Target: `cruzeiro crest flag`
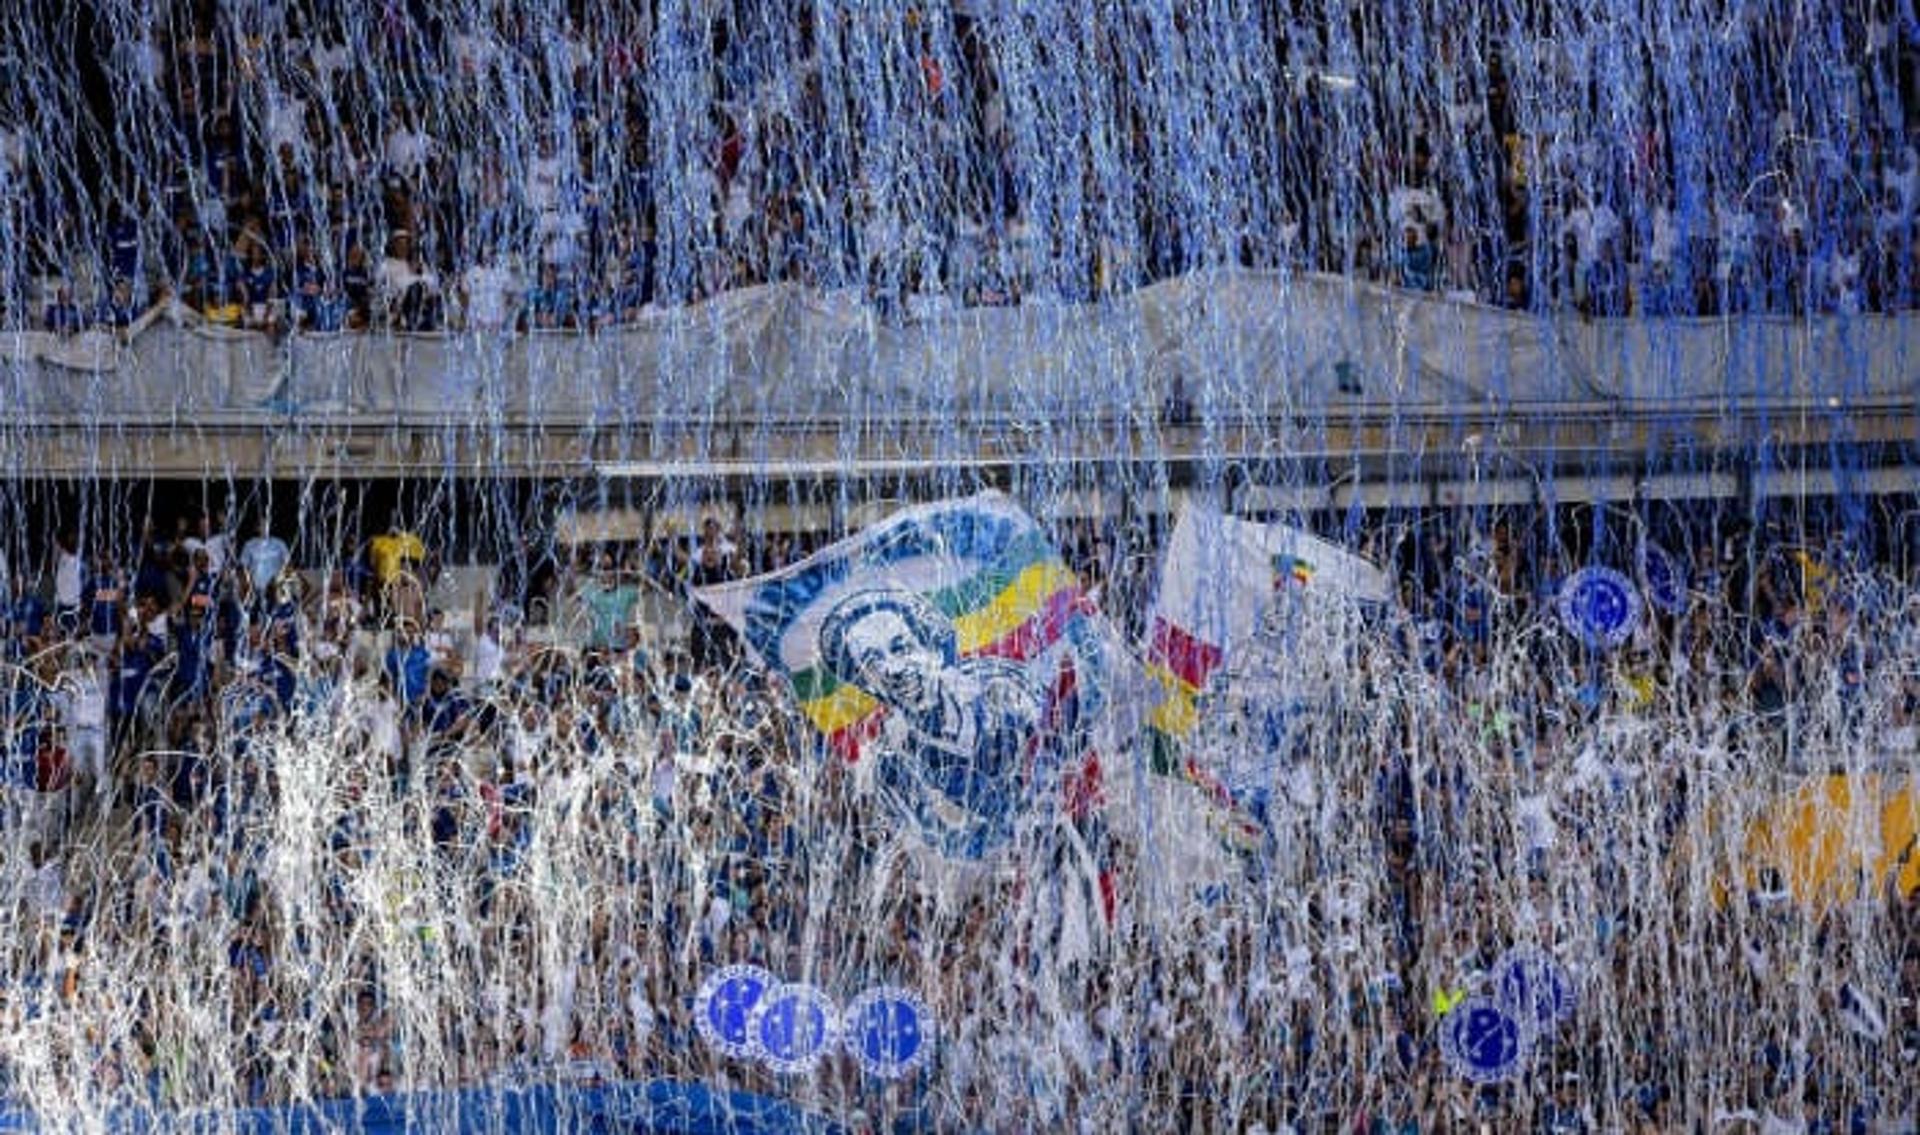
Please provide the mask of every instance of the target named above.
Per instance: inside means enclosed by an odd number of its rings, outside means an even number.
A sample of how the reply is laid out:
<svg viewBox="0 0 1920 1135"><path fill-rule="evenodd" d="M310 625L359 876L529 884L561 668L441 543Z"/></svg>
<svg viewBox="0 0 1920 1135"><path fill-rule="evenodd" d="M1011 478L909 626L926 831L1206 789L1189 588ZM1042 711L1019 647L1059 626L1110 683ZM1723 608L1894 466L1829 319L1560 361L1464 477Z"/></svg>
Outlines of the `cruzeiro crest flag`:
<svg viewBox="0 0 1920 1135"><path fill-rule="evenodd" d="M888 812L945 857L977 859L1010 842L1020 820L1048 807L1084 814L1099 798L1099 765L1084 727L1103 698L1107 675L1095 607L1040 527L1005 495L988 492L971 498L910 508L776 573L696 590L696 597L737 630L764 663L787 677L804 713L836 751L851 761L873 761L873 777Z"/></svg>
<svg viewBox="0 0 1920 1135"><path fill-rule="evenodd" d="M1262 834L1256 790L1271 780L1273 769L1260 761L1260 752L1276 750L1289 718L1312 709L1313 684L1304 677L1309 665L1325 665L1339 613L1392 601L1392 581L1384 572L1356 554L1296 528L1237 519L1191 504L1182 511L1167 546L1145 646L1147 669L1159 686L1146 731L1154 771L1190 781L1209 801L1208 822L1219 836L1246 850L1258 845ZM1210 719L1229 717L1241 733L1224 752L1241 755L1235 763L1207 753L1200 742Z"/></svg>

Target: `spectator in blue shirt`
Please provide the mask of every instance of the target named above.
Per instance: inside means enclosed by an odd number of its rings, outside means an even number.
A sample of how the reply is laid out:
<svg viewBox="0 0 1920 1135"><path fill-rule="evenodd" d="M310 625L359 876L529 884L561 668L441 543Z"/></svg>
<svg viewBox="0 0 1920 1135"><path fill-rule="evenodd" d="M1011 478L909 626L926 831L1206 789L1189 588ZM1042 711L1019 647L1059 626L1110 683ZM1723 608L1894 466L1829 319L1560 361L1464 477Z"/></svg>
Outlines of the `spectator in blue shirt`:
<svg viewBox="0 0 1920 1135"><path fill-rule="evenodd" d="M116 751L130 741L137 726L140 701L153 671L166 654L166 643L151 633L140 619L129 622L115 654L114 677L110 692L109 711Z"/></svg>
<svg viewBox="0 0 1920 1135"><path fill-rule="evenodd" d="M240 291L244 312L242 325L249 329L264 331L270 334L278 331L278 321L274 305L280 298L278 273L269 256L265 244L256 241L249 243L245 264L240 273Z"/></svg>
<svg viewBox="0 0 1920 1135"><path fill-rule="evenodd" d="M116 201L112 207L111 218L106 229L108 268L117 280L132 281L144 278L146 268L139 223L127 211L125 206Z"/></svg>
<svg viewBox="0 0 1920 1135"><path fill-rule="evenodd" d="M117 568L110 552L103 551L97 554L95 570L84 587L81 607L86 616L88 631L102 650L109 649L121 633L127 598L127 581Z"/></svg>
<svg viewBox="0 0 1920 1135"><path fill-rule="evenodd" d="M237 204L243 202L246 192L246 171L239 145L235 137L235 128L230 116L221 113L213 122L212 135L204 155L203 170L212 193L224 204Z"/></svg>
<svg viewBox="0 0 1920 1135"><path fill-rule="evenodd" d="M134 818L136 827L150 842L150 846L158 851L162 843L166 820L173 807L157 756L150 752L141 756L136 771L134 797Z"/></svg>
<svg viewBox="0 0 1920 1135"><path fill-rule="evenodd" d="M385 671L392 683L399 701L403 707L413 707L426 697L432 665L432 655L421 641L418 629L410 620L402 620L396 629L394 643L385 656Z"/></svg>
<svg viewBox="0 0 1920 1135"><path fill-rule="evenodd" d="M468 733L471 723L471 705L458 688L453 674L444 667L434 665L429 675L427 696L419 703L420 720L435 742L458 742Z"/></svg>
<svg viewBox="0 0 1920 1135"><path fill-rule="evenodd" d="M74 300L70 287L63 284L57 288L54 300L47 307L44 316L45 330L57 335L73 335L84 329L87 325L84 312Z"/></svg>
<svg viewBox="0 0 1920 1135"><path fill-rule="evenodd" d="M340 290L346 301L347 310L346 325L349 329L364 329L370 325L372 317L373 271L365 247L356 240L348 246L340 276Z"/></svg>
<svg viewBox="0 0 1920 1135"><path fill-rule="evenodd" d="M49 605L31 586L27 576L16 574L11 581L11 593L6 612L10 633L31 652L37 652L46 630L47 618L50 612Z"/></svg>
<svg viewBox="0 0 1920 1135"><path fill-rule="evenodd" d="M188 303L196 307L209 322L226 325L238 324L241 314L239 277L241 269L220 235L209 232L204 235L187 263L185 283Z"/></svg>
<svg viewBox="0 0 1920 1135"><path fill-rule="evenodd" d="M96 306L93 318L94 325L111 328L117 331L127 331L138 318L140 314L134 301L132 284L124 277L114 279L109 295Z"/></svg>
<svg viewBox="0 0 1920 1135"><path fill-rule="evenodd" d="M1409 223L1403 228L1403 242L1399 258L1399 281L1402 287L1422 291L1434 290L1437 280L1437 253L1424 225Z"/></svg>
<svg viewBox="0 0 1920 1135"><path fill-rule="evenodd" d="M177 700L203 702L210 691L211 665L215 640L210 598L196 604L190 596L175 624L175 641L176 665L171 693Z"/></svg>
<svg viewBox="0 0 1920 1135"><path fill-rule="evenodd" d="M563 279L555 265L549 263L542 265L538 284L528 292L526 304L532 326L537 330L551 330L569 328L576 325L577 296L571 283Z"/></svg>
<svg viewBox="0 0 1920 1135"><path fill-rule="evenodd" d="M296 326L316 332L328 333L340 331L345 325L348 308L347 298L334 281L333 276L321 263L311 241L302 237L296 250L292 284L291 319Z"/></svg>
<svg viewBox="0 0 1920 1135"><path fill-rule="evenodd" d="M278 148L275 168L269 177L263 193L270 234L276 248L282 252L293 248L314 208L314 203L298 158L291 145L283 144Z"/></svg>

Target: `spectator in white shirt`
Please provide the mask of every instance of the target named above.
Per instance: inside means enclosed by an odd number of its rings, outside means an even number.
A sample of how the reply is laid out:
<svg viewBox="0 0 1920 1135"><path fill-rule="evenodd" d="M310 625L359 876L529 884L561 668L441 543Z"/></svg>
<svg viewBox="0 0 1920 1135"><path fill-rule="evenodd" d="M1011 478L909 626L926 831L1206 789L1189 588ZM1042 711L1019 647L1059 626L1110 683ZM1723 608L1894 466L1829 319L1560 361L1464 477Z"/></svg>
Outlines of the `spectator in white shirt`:
<svg viewBox="0 0 1920 1135"><path fill-rule="evenodd" d="M62 629L70 631L77 625L84 581L84 567L77 538L72 532L65 532L56 537L56 551L54 575L55 611L58 622Z"/></svg>
<svg viewBox="0 0 1920 1135"><path fill-rule="evenodd" d="M376 283L388 307L389 317L395 327L406 330L430 330L437 327L440 292L439 278L418 256L410 230L395 230L389 240L388 251L377 269Z"/></svg>
<svg viewBox="0 0 1920 1135"><path fill-rule="evenodd" d="M66 730L68 749L78 775L92 781L95 797L110 797L113 788L106 748L106 694L98 668L91 658L86 658L60 675L56 687L61 718Z"/></svg>
<svg viewBox="0 0 1920 1135"><path fill-rule="evenodd" d="M417 181L435 147L434 140L424 132L404 124L397 125L387 136L384 147L384 159L389 175L409 181Z"/></svg>

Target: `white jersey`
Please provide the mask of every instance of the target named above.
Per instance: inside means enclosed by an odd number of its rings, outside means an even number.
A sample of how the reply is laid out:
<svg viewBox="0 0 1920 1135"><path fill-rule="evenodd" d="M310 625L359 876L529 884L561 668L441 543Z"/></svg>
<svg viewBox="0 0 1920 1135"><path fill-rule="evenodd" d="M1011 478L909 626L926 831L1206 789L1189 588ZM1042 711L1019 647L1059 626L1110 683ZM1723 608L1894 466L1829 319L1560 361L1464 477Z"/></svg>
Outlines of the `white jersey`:
<svg viewBox="0 0 1920 1135"><path fill-rule="evenodd" d="M55 601L57 606L63 608L77 608L81 602L83 570L82 562L79 554L62 551L57 559L55 571Z"/></svg>
<svg viewBox="0 0 1920 1135"><path fill-rule="evenodd" d="M104 728L106 717L106 701L104 688L97 672L91 666L69 672L60 679L65 724L71 729L95 729Z"/></svg>

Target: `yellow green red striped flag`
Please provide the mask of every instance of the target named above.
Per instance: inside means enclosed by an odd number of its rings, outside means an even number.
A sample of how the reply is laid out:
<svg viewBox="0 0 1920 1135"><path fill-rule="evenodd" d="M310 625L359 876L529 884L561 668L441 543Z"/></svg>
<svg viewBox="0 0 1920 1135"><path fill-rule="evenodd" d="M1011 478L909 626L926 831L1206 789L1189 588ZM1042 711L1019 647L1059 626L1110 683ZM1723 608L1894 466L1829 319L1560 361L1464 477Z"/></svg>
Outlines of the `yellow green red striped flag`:
<svg viewBox="0 0 1920 1135"><path fill-rule="evenodd" d="M788 679L800 709L836 752L853 761L875 747L900 758L899 779L913 779L912 793L937 799L898 801L899 810L934 832L933 842L954 854L977 855L1006 833L996 825L1011 809L995 794L1033 790L1051 767L1082 774L1083 729L1106 694L1106 663L1096 607L1040 526L1007 496L991 492L963 499L908 508L789 567L762 576L698 589L696 597L734 628L763 663Z"/></svg>

